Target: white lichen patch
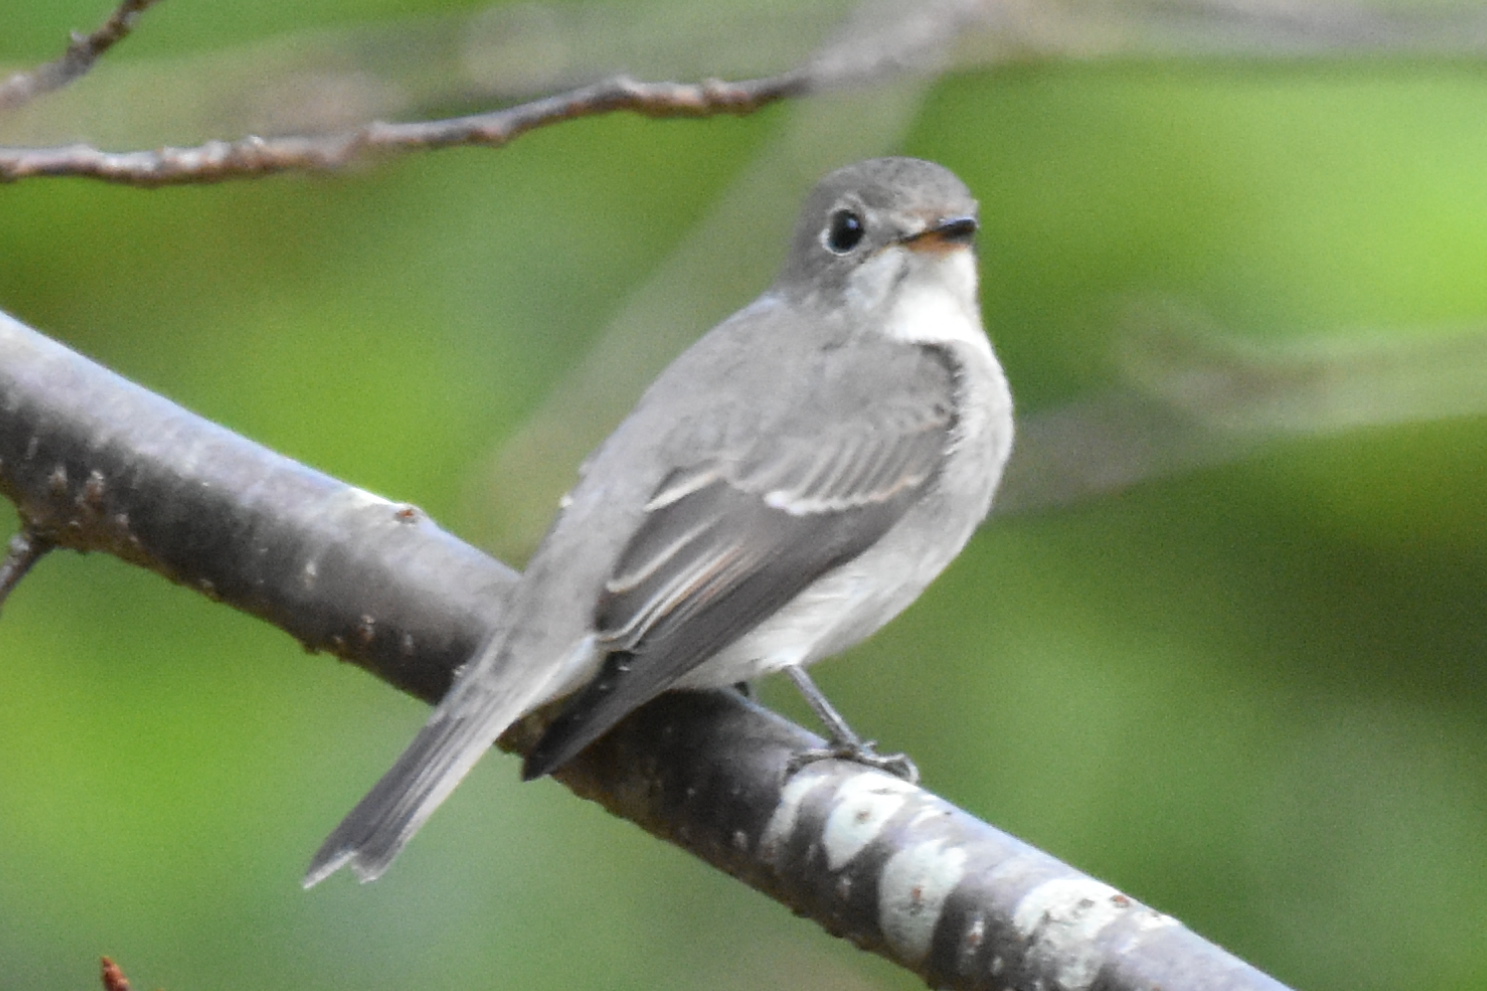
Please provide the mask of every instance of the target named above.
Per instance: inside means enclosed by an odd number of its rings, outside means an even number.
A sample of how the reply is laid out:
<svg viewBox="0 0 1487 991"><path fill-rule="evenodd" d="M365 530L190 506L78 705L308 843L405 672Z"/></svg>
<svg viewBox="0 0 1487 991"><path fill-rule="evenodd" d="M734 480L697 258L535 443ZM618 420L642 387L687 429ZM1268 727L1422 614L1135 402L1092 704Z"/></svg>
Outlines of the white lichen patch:
<svg viewBox="0 0 1487 991"><path fill-rule="evenodd" d="M970 963L980 951L986 939L988 928L985 915L978 911L970 915L968 922L963 924L958 937L958 951L962 962L960 968L963 972L969 970ZM992 961L992 974L996 975L1000 969L1000 957L994 957Z"/></svg>
<svg viewBox="0 0 1487 991"><path fill-rule="evenodd" d="M826 777L821 773L807 769L792 777L781 792L780 799L760 840L760 854L766 862L774 862L780 849L792 837L797 825L802 805L811 792L824 783Z"/></svg>
<svg viewBox="0 0 1487 991"><path fill-rule="evenodd" d="M1030 942L1030 958L1037 968L1050 976L1057 987L1071 991L1081 991L1091 986L1097 977L1105 956L1097 941L1107 927L1119 920L1134 919L1142 930L1176 924L1174 919L1151 910L1106 884L1087 878L1061 878L1044 882L1026 893L1019 902L1012 919L1015 929Z"/></svg>
<svg viewBox="0 0 1487 991"><path fill-rule="evenodd" d="M964 878L967 852L959 846L947 847L942 838L909 847L894 855L884 867L879 882L879 922L886 939L900 957L911 962L922 960L928 953L946 900Z"/></svg>
<svg viewBox="0 0 1487 991"><path fill-rule="evenodd" d="M844 866L878 836L889 819L903 808L909 794L918 791L916 786L883 772L866 770L849 778L837 791L825 827L823 840L829 869L835 871Z"/></svg>
<svg viewBox="0 0 1487 991"><path fill-rule="evenodd" d="M933 806L924 809L915 815L905 827L910 830L922 827L927 822L934 819L944 819L949 817L950 813L947 809Z"/></svg>

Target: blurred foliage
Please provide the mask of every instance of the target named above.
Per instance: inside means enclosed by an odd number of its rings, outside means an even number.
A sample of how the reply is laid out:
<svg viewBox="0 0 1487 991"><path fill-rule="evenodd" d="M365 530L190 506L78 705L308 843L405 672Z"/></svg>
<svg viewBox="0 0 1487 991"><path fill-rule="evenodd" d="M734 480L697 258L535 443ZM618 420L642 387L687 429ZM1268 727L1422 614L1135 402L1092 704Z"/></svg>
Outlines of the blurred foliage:
<svg viewBox="0 0 1487 991"><path fill-rule="evenodd" d="M931 788L1175 916L1298 988L1487 987L1487 418L1478 415L1279 435L1245 457L1065 508L996 520L919 606L820 677L855 725L917 757ZM325 987L910 988L917 982L548 783L521 787L509 758L487 760L382 882L299 891L298 875L320 839L401 749L426 711L355 670L303 654L287 636L110 559L53 557L11 599L0 633L0 988L87 987L106 952L142 987L248 989ZM70 180L0 187L0 306L131 377L272 447L388 496L420 503L448 526L494 544L488 505L522 497L522 476L469 497L491 450L518 431L678 246L714 253L723 290L695 282L675 288L724 313L769 281L769 263L732 271L733 258L778 257L785 230L758 249L686 238L755 162L779 149L809 107L780 106L751 119L661 123L610 117L539 132L500 152L461 150L405 158L341 176L144 192ZM985 316L1026 415L1035 416L1119 384L1122 325L1133 303L1173 299L1241 342L1425 340L1487 328L1487 87L1477 66L1372 60L1334 64L1038 64L949 76L927 92L906 136L880 149L936 158L959 172L982 197ZM449 10L438 0L302 0L296 4L162 4L113 57L121 71L160 59L363 19ZM9 3L0 18L0 59L19 65L55 55L68 29L95 25L107 11L94 0ZM765 698L804 718L785 686L769 685Z"/></svg>

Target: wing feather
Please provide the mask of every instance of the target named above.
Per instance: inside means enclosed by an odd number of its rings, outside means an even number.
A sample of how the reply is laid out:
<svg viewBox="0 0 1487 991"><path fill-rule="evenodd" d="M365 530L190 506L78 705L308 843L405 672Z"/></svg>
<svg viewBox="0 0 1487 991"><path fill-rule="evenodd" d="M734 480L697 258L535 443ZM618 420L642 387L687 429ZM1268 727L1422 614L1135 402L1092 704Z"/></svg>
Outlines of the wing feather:
<svg viewBox="0 0 1487 991"><path fill-rule="evenodd" d="M646 517L619 557L595 613L596 636L611 655L600 674L573 698L526 761L526 776L539 776L555 769L633 710L757 625L822 575L857 556L880 539L931 486L954 434L950 375L942 368L933 403L921 394L871 403L830 430L767 431L745 452L716 454L705 463L678 468L663 480L647 504Z"/></svg>

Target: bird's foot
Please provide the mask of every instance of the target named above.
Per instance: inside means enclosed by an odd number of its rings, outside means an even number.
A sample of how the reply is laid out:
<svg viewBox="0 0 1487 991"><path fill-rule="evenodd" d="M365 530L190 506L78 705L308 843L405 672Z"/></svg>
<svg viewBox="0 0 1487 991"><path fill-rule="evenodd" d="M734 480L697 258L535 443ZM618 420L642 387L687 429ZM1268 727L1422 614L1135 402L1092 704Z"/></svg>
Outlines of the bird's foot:
<svg viewBox="0 0 1487 991"><path fill-rule="evenodd" d="M881 754L876 751L874 741L833 741L825 747L808 749L798 752L791 757L787 766L787 773L793 775L807 765L820 760L831 759L846 760L889 773L912 784L918 784L920 771L912 760L904 753Z"/></svg>

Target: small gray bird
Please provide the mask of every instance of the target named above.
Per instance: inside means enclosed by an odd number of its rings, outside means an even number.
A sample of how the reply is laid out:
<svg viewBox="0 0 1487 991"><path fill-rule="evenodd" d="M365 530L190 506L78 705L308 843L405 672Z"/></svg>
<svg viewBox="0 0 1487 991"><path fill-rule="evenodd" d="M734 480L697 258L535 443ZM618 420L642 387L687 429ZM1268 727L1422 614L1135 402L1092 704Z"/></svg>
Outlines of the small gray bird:
<svg viewBox="0 0 1487 991"><path fill-rule="evenodd" d="M825 176L806 201L785 265L769 290L696 342L660 375L629 416L592 456L508 601L509 623L464 670L411 746L318 850L304 881L308 888L349 862L363 880L376 879L503 731L543 702L572 696L524 764L528 780L554 771L632 711L667 689L725 687L783 669L791 673L831 728L835 753L890 767L850 731L805 676L803 667L860 642L909 605L960 551L989 508L1012 443L1012 397L980 322L974 242L978 205L962 182L942 166L913 158L884 158L854 164Z"/></svg>

